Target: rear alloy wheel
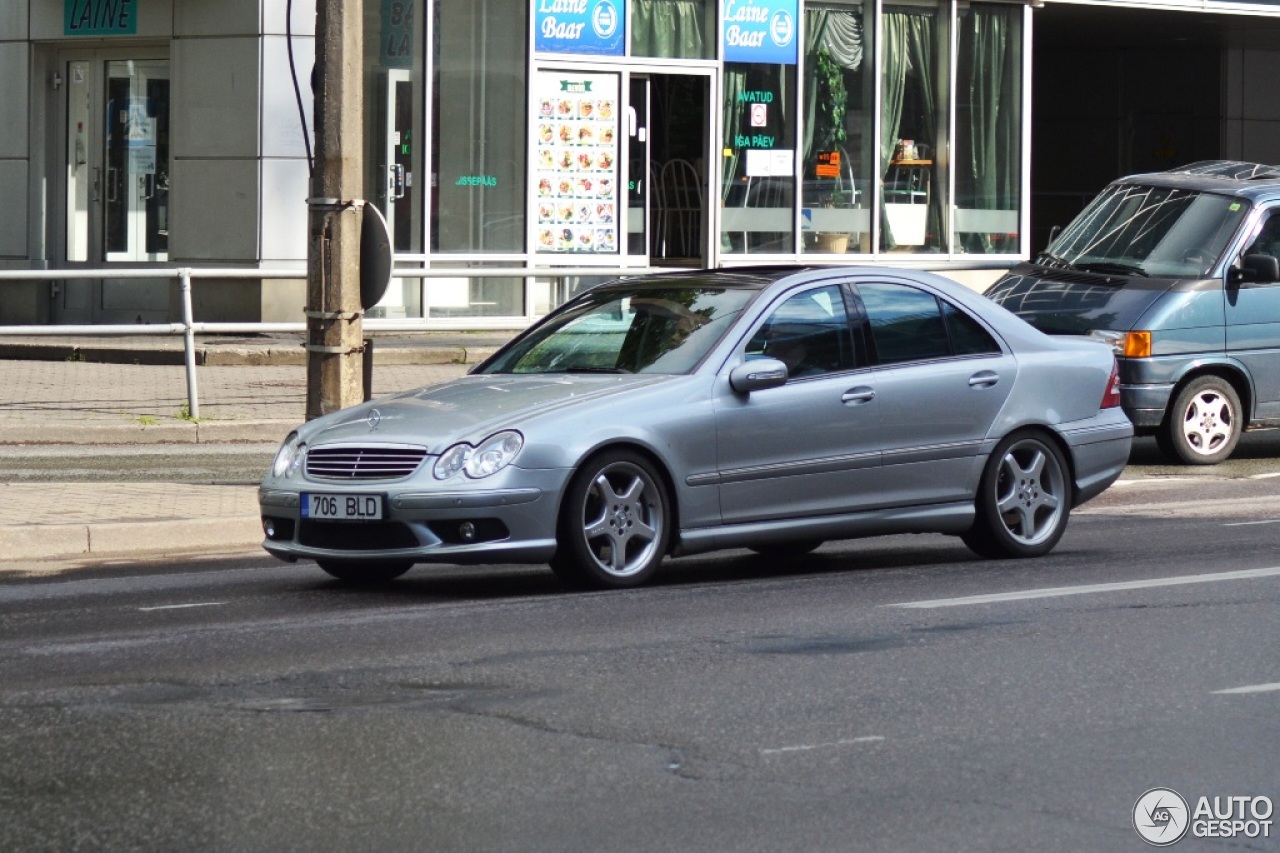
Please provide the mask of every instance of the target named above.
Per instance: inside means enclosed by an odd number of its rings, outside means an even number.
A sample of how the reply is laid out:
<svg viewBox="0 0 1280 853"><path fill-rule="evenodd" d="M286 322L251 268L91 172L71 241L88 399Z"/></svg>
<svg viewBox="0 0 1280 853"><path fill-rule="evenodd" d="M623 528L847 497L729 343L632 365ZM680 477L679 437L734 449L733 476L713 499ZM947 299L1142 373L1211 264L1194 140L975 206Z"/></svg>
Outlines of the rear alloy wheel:
<svg viewBox="0 0 1280 853"><path fill-rule="evenodd" d="M644 457L631 451L614 450L593 457L574 475L565 496L559 521L557 552L550 565L561 579L574 586L602 589L639 586L650 578L665 555L668 543L669 502L661 477Z"/></svg>
<svg viewBox="0 0 1280 853"><path fill-rule="evenodd" d="M1187 464L1210 465L1220 463L1230 456L1238 442L1242 431L1241 406L1238 394L1230 383L1222 377L1207 375L1194 379L1177 395L1170 409L1165 426L1157 437L1159 446L1167 454Z"/></svg>
<svg viewBox="0 0 1280 853"><path fill-rule="evenodd" d="M370 586L388 582L408 572L413 566L412 562L399 561L389 562L374 562L324 559L317 561L318 566L331 576L347 584L357 586Z"/></svg>
<svg viewBox="0 0 1280 853"><path fill-rule="evenodd" d="M1053 442L1035 433L1019 433L1006 438L997 448L989 460L979 487L974 525L961 537L968 547L981 556L991 558L1020 558L1041 556L1052 550L1066 529L1071 502L1066 463L1060 451Z"/></svg>

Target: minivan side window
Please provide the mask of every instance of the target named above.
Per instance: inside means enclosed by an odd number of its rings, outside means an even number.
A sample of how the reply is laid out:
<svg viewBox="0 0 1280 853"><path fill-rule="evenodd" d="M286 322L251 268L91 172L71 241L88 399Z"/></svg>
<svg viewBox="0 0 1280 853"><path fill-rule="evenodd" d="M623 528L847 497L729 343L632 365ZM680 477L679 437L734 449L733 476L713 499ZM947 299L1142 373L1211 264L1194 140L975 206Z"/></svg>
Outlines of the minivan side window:
<svg viewBox="0 0 1280 853"><path fill-rule="evenodd" d="M1266 254L1280 259L1280 210L1272 210L1267 216L1256 238L1244 252L1245 255L1254 254Z"/></svg>

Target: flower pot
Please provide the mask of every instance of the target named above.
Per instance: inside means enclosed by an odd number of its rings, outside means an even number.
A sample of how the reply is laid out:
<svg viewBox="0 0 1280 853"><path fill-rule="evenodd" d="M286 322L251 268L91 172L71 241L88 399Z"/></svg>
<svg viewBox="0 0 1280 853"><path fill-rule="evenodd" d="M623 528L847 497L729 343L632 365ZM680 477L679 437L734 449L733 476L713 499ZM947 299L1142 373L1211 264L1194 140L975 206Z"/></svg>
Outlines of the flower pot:
<svg viewBox="0 0 1280 853"><path fill-rule="evenodd" d="M847 252L849 240L849 234L845 233L823 232L816 233L816 246L818 251L828 253L843 254Z"/></svg>

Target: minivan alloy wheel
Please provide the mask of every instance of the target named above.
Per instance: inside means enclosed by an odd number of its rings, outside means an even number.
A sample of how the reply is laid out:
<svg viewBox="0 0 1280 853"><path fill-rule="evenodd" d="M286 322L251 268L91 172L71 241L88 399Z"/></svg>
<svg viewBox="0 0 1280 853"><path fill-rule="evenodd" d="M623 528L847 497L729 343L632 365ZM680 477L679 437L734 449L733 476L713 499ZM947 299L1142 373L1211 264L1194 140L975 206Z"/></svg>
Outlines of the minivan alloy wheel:
<svg viewBox="0 0 1280 853"><path fill-rule="evenodd" d="M1242 429L1240 400L1231 384L1219 376L1201 376L1189 383L1177 396L1170 410L1165 428L1157 438L1162 450L1187 464L1216 464L1225 460L1232 452L1238 442Z"/></svg>

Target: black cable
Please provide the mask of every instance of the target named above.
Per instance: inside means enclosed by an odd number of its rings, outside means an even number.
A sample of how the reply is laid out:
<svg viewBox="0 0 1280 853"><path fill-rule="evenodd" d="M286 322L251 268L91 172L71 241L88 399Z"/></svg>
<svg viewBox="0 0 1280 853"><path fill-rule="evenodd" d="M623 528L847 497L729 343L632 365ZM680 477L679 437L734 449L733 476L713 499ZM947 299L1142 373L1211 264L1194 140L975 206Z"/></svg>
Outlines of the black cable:
<svg viewBox="0 0 1280 853"><path fill-rule="evenodd" d="M314 166L310 140L305 119L305 110L299 85L293 50L292 19L292 10L293 0L287 0L286 7L286 39L289 64L302 131L303 138L308 164L309 175L314 176Z"/></svg>

